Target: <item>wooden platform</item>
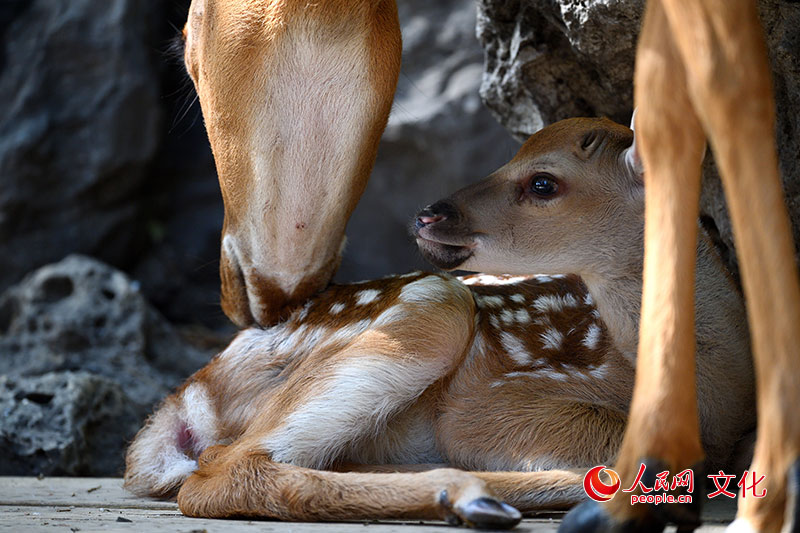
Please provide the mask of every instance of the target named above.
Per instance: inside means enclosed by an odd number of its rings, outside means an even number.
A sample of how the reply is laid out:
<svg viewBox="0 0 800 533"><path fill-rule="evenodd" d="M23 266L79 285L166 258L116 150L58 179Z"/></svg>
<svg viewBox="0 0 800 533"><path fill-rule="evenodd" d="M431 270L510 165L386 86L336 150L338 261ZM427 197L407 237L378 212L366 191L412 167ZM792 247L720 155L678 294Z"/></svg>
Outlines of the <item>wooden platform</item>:
<svg viewBox="0 0 800 533"><path fill-rule="evenodd" d="M427 522L291 523L268 521L191 519L181 515L175 503L136 498L124 491L119 478L58 478L0 477L0 533L36 532L103 532L212 533L216 532L303 533L317 532L322 533L411 533L459 531L443 523ZM706 507L706 525L696 531L704 533L724 531L724 525L732 519L735 512L733 500L714 499ZM533 518L527 518L514 531L521 532L556 532L562 514L558 513L543 513Z"/></svg>

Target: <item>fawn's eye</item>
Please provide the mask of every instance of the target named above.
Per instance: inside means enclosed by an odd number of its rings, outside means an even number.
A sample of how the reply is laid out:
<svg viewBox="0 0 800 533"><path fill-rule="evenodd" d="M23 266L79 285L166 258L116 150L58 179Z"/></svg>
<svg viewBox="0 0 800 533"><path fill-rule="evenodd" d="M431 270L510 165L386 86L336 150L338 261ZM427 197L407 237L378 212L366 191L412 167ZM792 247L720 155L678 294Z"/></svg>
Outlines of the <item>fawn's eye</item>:
<svg viewBox="0 0 800 533"><path fill-rule="evenodd" d="M533 194L541 198L548 198L557 194L559 188L557 180L549 174L543 173L538 173L531 178L529 187L529 191Z"/></svg>

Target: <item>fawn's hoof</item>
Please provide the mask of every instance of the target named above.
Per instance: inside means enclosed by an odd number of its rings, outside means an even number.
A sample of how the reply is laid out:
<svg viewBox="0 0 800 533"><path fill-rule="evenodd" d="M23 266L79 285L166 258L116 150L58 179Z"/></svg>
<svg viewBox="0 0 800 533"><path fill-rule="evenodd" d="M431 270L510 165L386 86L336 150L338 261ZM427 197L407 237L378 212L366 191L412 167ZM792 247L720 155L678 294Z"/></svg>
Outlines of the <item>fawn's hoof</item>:
<svg viewBox="0 0 800 533"><path fill-rule="evenodd" d="M449 524L482 529L510 529L517 525L522 517L521 513L513 507L503 502L487 497L480 497L461 504L457 502L454 506L450 501L446 489L439 496L440 502L447 511L446 519Z"/></svg>
<svg viewBox="0 0 800 533"><path fill-rule="evenodd" d="M582 503L570 510L564 518L558 529L558 533L658 533L664 530L665 524L650 512L644 519L632 520L621 522L615 521L608 513L604 504L592 501Z"/></svg>

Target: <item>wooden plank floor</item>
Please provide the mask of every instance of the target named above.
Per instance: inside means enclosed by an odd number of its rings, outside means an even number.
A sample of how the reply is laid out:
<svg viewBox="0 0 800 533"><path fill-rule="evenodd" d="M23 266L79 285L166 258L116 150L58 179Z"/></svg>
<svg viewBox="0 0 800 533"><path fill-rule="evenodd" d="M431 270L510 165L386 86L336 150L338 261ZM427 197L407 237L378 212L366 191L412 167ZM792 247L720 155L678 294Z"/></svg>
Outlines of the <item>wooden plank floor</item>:
<svg viewBox="0 0 800 533"><path fill-rule="evenodd" d="M119 478L60 478L0 477L0 533L35 532L101 532L213 533L217 532L244 533L308 533L312 531L320 533L441 533L457 530L442 523L432 522L306 523L287 523L268 521L192 519L181 515L175 503L137 498L124 491ZM724 531L724 525L732 519L735 511L732 500L723 501L716 499L706 506L706 523L698 532L707 533ZM545 513L526 519L513 531L551 533L557 531L561 513Z"/></svg>

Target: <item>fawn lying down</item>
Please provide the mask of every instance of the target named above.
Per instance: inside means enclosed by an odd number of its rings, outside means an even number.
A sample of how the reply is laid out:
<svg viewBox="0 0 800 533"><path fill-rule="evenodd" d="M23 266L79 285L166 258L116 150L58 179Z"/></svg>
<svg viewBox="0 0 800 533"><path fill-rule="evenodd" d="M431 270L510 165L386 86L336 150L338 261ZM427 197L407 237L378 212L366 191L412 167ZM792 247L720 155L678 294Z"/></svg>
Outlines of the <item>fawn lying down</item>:
<svg viewBox="0 0 800 533"><path fill-rule="evenodd" d="M583 499L582 479L587 467L613 461L623 434L633 385L643 252L643 188L631 130L604 119L570 119L547 127L531 137L510 162L484 180L426 208L416 219L415 232L422 253L439 267L509 273L455 278L445 274L415 273L355 284L329 286L276 327L248 329L164 402L133 441L127 456L126 487L139 495L177 496L181 511L194 517L259 516L293 520L340 520L389 517L442 518L471 525L510 526L519 521L519 511L571 506ZM706 236L698 241L696 307L698 396L704 444L711 465L726 465L738 440L754 427L753 380L742 299Z"/></svg>

